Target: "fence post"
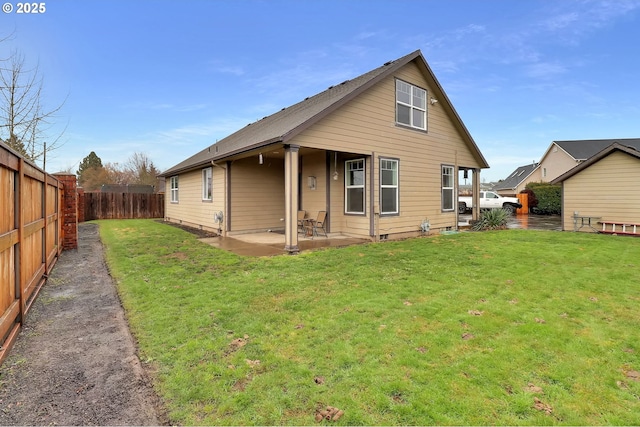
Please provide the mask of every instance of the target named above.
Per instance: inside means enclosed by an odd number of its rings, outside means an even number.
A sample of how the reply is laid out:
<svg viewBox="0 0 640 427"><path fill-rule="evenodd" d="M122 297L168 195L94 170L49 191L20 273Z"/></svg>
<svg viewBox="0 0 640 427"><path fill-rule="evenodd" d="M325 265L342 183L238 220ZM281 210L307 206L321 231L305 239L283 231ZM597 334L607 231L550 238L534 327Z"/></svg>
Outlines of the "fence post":
<svg viewBox="0 0 640 427"><path fill-rule="evenodd" d="M62 223L63 231L63 250L74 249L78 248L78 198L77 191L76 176L71 174L56 174L56 176L63 184L64 189L63 206L62 205L63 215Z"/></svg>
<svg viewBox="0 0 640 427"><path fill-rule="evenodd" d="M16 192L16 210L15 214L16 222L16 227L18 231L18 242L16 245L16 263L15 267L16 275L16 296L19 301L20 309L19 319L17 319L20 324L24 322L26 307L26 302L24 298L24 287L23 280L25 280L26 275L24 271L24 258L22 248L24 240L24 218L22 206L23 197L22 193L24 185L24 159L19 157Z"/></svg>

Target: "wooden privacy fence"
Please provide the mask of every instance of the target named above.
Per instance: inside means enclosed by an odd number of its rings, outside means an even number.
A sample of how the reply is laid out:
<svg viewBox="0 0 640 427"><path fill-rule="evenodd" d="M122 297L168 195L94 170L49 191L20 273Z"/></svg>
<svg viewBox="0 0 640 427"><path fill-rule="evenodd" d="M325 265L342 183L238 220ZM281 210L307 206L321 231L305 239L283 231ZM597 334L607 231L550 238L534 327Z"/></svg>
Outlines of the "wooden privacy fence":
<svg viewBox="0 0 640 427"><path fill-rule="evenodd" d="M84 194L84 220L105 219L122 219L145 218L160 218L164 217L164 194L125 193L121 192L108 193L98 192L88 192Z"/></svg>
<svg viewBox="0 0 640 427"><path fill-rule="evenodd" d="M13 345L25 316L62 250L63 230L63 205L64 187L61 181L27 162L4 144L0 143L0 336L0 364L4 360L8 351Z"/></svg>

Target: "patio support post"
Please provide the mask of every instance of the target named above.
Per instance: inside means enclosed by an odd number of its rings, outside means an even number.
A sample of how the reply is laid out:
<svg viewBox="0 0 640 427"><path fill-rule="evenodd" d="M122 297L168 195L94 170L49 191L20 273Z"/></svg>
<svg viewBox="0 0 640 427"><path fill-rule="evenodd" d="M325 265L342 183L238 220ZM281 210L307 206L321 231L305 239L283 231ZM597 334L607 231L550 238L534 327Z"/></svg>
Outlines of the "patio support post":
<svg viewBox="0 0 640 427"><path fill-rule="evenodd" d="M472 220L478 220L480 215L480 169L473 169L473 186L472 195L473 199L472 201L473 205L472 214Z"/></svg>
<svg viewBox="0 0 640 427"><path fill-rule="evenodd" d="M299 253L297 225L297 214L299 203L298 197L299 191L298 187L299 153L299 146L295 145L286 145L285 148L285 246L284 250L291 254L295 254Z"/></svg>

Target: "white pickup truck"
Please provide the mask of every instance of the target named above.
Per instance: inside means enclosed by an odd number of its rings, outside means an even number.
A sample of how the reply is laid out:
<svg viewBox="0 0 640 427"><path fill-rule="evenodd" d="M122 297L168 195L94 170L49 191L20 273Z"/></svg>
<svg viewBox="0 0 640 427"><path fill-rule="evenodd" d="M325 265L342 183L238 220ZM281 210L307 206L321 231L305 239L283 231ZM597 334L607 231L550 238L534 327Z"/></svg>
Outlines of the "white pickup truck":
<svg viewBox="0 0 640 427"><path fill-rule="evenodd" d="M503 208L513 214L517 208L523 207L518 198L514 197L503 197L492 191L480 191L480 209L490 209ZM459 196L458 207L458 212L462 215L473 208L472 196Z"/></svg>

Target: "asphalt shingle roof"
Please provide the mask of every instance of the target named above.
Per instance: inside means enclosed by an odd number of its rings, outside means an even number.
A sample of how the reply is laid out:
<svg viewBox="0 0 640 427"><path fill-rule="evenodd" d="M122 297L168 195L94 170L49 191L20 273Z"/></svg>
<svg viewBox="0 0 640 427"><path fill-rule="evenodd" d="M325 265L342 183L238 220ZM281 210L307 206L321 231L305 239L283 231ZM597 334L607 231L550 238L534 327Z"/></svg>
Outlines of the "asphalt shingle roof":
<svg viewBox="0 0 640 427"><path fill-rule="evenodd" d="M585 160L595 155L614 143L618 143L621 145L631 147L637 150L640 150L640 138L633 138L629 139L609 139L585 140L553 141L576 160Z"/></svg>
<svg viewBox="0 0 640 427"><path fill-rule="evenodd" d="M616 151L622 152L634 157L640 159L640 150L633 145L627 144L620 142L614 142L592 156L586 161L573 168L551 181L552 184L557 184L573 176ZM622 142L627 140L618 140ZM636 140L640 142L640 139Z"/></svg>
<svg viewBox="0 0 640 427"><path fill-rule="evenodd" d="M285 143L303 130L348 101L405 65L418 58L422 58L422 62L432 76L431 72L419 49L409 54L396 60L388 62L377 68L355 78L330 87L324 91L248 125L214 144L163 172L160 176L168 176L196 168L217 160L277 142ZM451 107L452 114L456 117L464 133L481 162L487 167L486 162L469 133L448 100L446 95L433 75L438 90L446 103Z"/></svg>
<svg viewBox="0 0 640 427"><path fill-rule="evenodd" d="M279 141L283 141L296 129L337 103L363 87L391 69L396 69L421 55L420 51L416 51L397 60L388 62L382 66L355 78L330 87L326 90L271 115L250 124L162 173L163 176L186 170L232 154L236 152L249 149Z"/></svg>
<svg viewBox="0 0 640 427"><path fill-rule="evenodd" d="M493 189L496 190L507 190L514 189L536 169L540 165L537 163L533 163L528 165L518 167L514 172L510 174L508 178L498 183Z"/></svg>

